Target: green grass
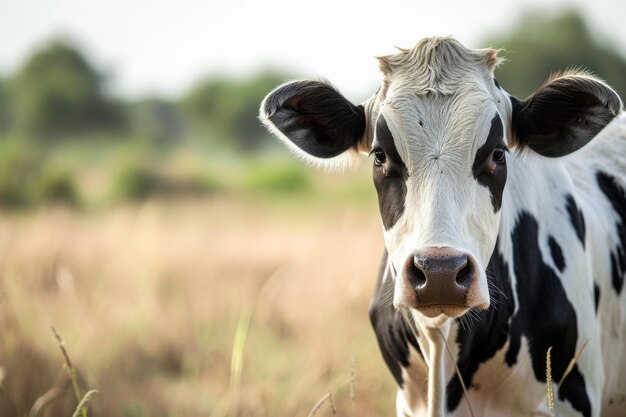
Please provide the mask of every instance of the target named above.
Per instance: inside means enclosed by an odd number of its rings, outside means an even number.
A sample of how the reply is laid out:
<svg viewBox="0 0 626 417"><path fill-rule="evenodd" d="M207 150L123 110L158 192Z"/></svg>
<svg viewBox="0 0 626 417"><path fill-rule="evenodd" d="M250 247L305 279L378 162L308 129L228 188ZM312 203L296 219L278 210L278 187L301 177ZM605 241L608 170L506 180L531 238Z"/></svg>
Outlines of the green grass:
<svg viewBox="0 0 626 417"><path fill-rule="evenodd" d="M336 204L373 201L375 192L371 183L369 161L364 161L359 170L332 174L307 165L283 150L255 155L240 155L228 150L187 142L165 148L158 148L140 141L118 139L107 142L76 139L46 144L24 140L16 137L0 138L0 208L20 210L49 205L63 205L76 209L86 210L123 203L143 202L156 199L173 199L228 195L245 198L279 200L295 203L312 203L316 200L332 201Z"/></svg>
<svg viewBox="0 0 626 417"><path fill-rule="evenodd" d="M310 192L312 188L312 173L296 161L275 159L267 161L251 161L245 168L243 174L242 185L244 190L251 192L263 194L289 194Z"/></svg>
<svg viewBox="0 0 626 417"><path fill-rule="evenodd" d="M71 361L63 340L53 325L51 328L54 335L57 340L64 359L64 367L67 372L72 385L72 388L76 399L77 405L72 417L88 417L87 404L93 395L99 391L95 390L90 390L86 392L84 396L82 396L80 387L78 381L76 370Z"/></svg>

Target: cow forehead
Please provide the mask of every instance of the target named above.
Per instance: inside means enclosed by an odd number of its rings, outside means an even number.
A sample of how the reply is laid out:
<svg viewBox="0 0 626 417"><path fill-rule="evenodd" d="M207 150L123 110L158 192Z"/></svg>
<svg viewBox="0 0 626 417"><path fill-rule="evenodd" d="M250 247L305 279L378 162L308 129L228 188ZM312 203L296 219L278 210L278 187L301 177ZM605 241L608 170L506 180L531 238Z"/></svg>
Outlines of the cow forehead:
<svg viewBox="0 0 626 417"><path fill-rule="evenodd" d="M439 94L451 94L466 83L468 78L477 77L489 78L498 62L497 50L491 49L474 50L466 48L453 38L437 37L423 39L411 49L401 49L398 54L378 58L385 82L381 91L384 96L388 87L393 83L397 86L408 86L422 94L430 93Z"/></svg>
<svg viewBox="0 0 626 417"><path fill-rule="evenodd" d="M395 125L394 140L403 142L398 144L398 152L407 159L411 146L430 146L435 154L440 150L471 148L464 150L465 154L475 151L485 137L476 136L474 130L492 119L497 107L502 115L508 114L506 101L493 78L493 72L499 61L496 49L468 49L453 38L445 37L424 38L411 49L400 49L399 53L378 58L384 76L382 85L366 107L369 115L370 129L375 126L379 112L387 115L389 125ZM467 142L471 136L480 142L474 143Z"/></svg>
<svg viewBox="0 0 626 417"><path fill-rule="evenodd" d="M377 123L384 119L393 137L393 142L398 153L407 167L410 173L433 162L448 163L468 169L478 149L486 142L492 121L498 110L491 96L484 91L474 90L452 95L417 96L415 95L391 96L381 105ZM372 148L379 146L378 131L376 131Z"/></svg>

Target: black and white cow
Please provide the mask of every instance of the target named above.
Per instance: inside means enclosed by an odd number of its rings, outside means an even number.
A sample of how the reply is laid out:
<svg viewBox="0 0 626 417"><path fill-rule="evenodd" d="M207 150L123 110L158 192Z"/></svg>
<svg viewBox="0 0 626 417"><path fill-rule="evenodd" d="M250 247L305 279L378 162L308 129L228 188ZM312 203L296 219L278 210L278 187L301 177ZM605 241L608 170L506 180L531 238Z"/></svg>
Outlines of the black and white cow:
<svg viewBox="0 0 626 417"><path fill-rule="evenodd" d="M413 48L379 59L384 78L381 88L362 105L353 105L329 84L319 81L296 81L279 86L264 99L259 116L266 126L306 160L327 164L344 164L359 154L373 155L373 180L377 191L386 247L370 315L383 356L399 387L397 398L397 416L550 416L546 378L546 354L550 347L555 408L558 416L626 416L626 291L623 287L626 270L626 118L620 98L609 86L589 74L575 71L554 75L525 100L513 98L500 87L492 74L499 61L496 49L469 50L452 38L424 38ZM461 378L468 392L466 399Z"/></svg>

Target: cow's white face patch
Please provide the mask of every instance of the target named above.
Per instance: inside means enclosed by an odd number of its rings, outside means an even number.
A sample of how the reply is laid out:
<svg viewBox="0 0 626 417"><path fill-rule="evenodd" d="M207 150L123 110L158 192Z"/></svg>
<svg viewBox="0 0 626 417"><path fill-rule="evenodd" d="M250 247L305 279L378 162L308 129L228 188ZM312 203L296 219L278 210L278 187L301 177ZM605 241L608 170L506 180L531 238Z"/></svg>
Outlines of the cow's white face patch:
<svg viewBox="0 0 626 417"><path fill-rule="evenodd" d="M388 73L389 81L369 103L373 125L372 153L374 157L373 179L378 193L386 246L396 278L394 300L395 306L415 308L419 301L412 293L415 287L425 283L410 279L410 266L423 250L446 248L467 256L472 281L465 286L465 305L451 301L448 306L444 295L436 295L437 302L426 302L429 308L420 308L417 316L425 325L438 326L449 318L464 314L470 308L486 308L490 305L486 269L497 238L500 215L500 206L506 178L506 161L507 127L511 111L508 96L499 88L487 66L474 63L465 63L474 65L456 87L448 86L449 91L417 90L411 80L415 75L404 71L398 77Z"/></svg>

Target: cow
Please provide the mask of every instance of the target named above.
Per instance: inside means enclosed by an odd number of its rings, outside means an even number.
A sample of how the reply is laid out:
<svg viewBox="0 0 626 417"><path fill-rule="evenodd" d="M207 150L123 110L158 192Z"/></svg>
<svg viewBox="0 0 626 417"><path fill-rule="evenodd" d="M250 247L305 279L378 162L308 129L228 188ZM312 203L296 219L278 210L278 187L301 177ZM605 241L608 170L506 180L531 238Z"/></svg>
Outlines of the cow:
<svg viewBox="0 0 626 417"><path fill-rule="evenodd" d="M624 284L626 269L626 120L621 99L611 87L588 72L572 70L553 75L524 101L507 94L493 76L501 60L498 49L468 49L452 37L431 37L391 55L378 58L383 78L380 89L361 105L354 105L324 80L299 80L280 85L266 96L260 107L260 121L290 148L307 161L329 167L352 164L361 154L371 156L386 249L369 313L382 356L398 386L395 409L400 417L485 416L550 416L552 404L557 416L587 417L626 416L626 306Z"/></svg>

